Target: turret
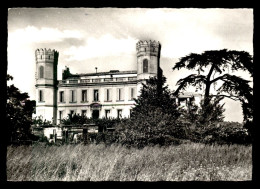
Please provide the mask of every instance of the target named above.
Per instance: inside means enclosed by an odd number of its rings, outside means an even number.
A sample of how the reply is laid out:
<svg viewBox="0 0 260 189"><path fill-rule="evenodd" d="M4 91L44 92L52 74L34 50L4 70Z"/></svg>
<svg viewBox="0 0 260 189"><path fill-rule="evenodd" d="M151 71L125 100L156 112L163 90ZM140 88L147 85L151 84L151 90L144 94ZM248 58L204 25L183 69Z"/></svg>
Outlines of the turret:
<svg viewBox="0 0 260 189"><path fill-rule="evenodd" d="M142 84L140 83L145 83L145 80L155 76L157 77L161 76L160 61L160 56L161 46L159 42L149 40L149 41L143 40L145 41L139 40L136 45L137 55L137 76L138 84L137 89L139 94Z"/></svg>
<svg viewBox="0 0 260 189"><path fill-rule="evenodd" d="M58 57L59 53L55 50L48 49L38 49L35 51L36 69L36 116L38 116L42 115L44 119L48 120L53 121L54 124L56 124L57 102L57 71Z"/></svg>

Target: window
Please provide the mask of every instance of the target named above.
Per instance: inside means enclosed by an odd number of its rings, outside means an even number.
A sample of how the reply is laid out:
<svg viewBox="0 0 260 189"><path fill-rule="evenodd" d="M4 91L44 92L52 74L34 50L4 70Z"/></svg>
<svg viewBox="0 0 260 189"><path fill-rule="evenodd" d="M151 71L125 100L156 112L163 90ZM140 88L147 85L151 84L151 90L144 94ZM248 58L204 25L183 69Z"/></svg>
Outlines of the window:
<svg viewBox="0 0 260 189"><path fill-rule="evenodd" d="M70 115L72 116L74 114L74 110L70 110Z"/></svg>
<svg viewBox="0 0 260 189"><path fill-rule="evenodd" d="M39 76L40 80L42 78L44 78L44 67L42 66L40 66L39 71Z"/></svg>
<svg viewBox="0 0 260 189"><path fill-rule="evenodd" d="M87 110L82 110L81 113L82 116L86 116Z"/></svg>
<svg viewBox="0 0 260 189"><path fill-rule="evenodd" d="M74 90L70 90L70 102L76 102L76 91Z"/></svg>
<svg viewBox="0 0 260 189"><path fill-rule="evenodd" d="M59 111L59 119L60 121L63 117L63 111Z"/></svg>
<svg viewBox="0 0 260 189"><path fill-rule="evenodd" d="M48 57L49 61L50 59L50 54Z"/></svg>
<svg viewBox="0 0 260 189"><path fill-rule="evenodd" d="M111 89L105 89L105 101L111 101Z"/></svg>
<svg viewBox="0 0 260 189"><path fill-rule="evenodd" d="M87 102L87 90L82 90L82 96L81 101L83 102Z"/></svg>
<svg viewBox="0 0 260 189"><path fill-rule="evenodd" d="M64 91L60 91L59 94L60 102L64 102Z"/></svg>
<svg viewBox="0 0 260 189"><path fill-rule="evenodd" d="M136 77L128 77L129 82L130 81L133 81L137 79Z"/></svg>
<svg viewBox="0 0 260 189"><path fill-rule="evenodd" d="M78 83L78 80L69 80L70 85L71 84Z"/></svg>
<svg viewBox="0 0 260 189"><path fill-rule="evenodd" d="M117 112L117 118L122 118L122 109L118 109Z"/></svg>
<svg viewBox="0 0 260 189"><path fill-rule="evenodd" d="M123 95L123 88L118 88L117 91L117 101L121 101L124 100Z"/></svg>
<svg viewBox="0 0 260 189"><path fill-rule="evenodd" d="M90 79L83 79L79 81L82 83L86 83L90 82Z"/></svg>
<svg viewBox="0 0 260 189"><path fill-rule="evenodd" d="M94 101L99 101L99 93L98 89L95 89L94 92Z"/></svg>
<svg viewBox="0 0 260 189"><path fill-rule="evenodd" d="M44 101L44 99L43 96L44 98L43 94L43 90L39 90L39 101L42 102Z"/></svg>
<svg viewBox="0 0 260 189"><path fill-rule="evenodd" d="M135 96L135 88L131 87L133 88L129 88L129 100L134 100Z"/></svg>
<svg viewBox="0 0 260 189"><path fill-rule="evenodd" d="M186 106L187 104L187 100L184 98L179 98L179 106Z"/></svg>
<svg viewBox="0 0 260 189"><path fill-rule="evenodd" d="M148 61L149 60L145 59L143 61L143 73L148 73Z"/></svg>
<svg viewBox="0 0 260 189"><path fill-rule="evenodd" d="M116 78L116 81L123 81L125 79L122 77L118 78Z"/></svg>
<svg viewBox="0 0 260 189"><path fill-rule="evenodd" d="M134 110L130 109L130 118L131 116L133 111Z"/></svg>
<svg viewBox="0 0 260 189"><path fill-rule="evenodd" d="M108 81L113 81L113 78L106 78L103 80L107 82Z"/></svg>
<svg viewBox="0 0 260 189"><path fill-rule="evenodd" d="M101 79L92 79L92 82L101 82Z"/></svg>
<svg viewBox="0 0 260 189"><path fill-rule="evenodd" d="M105 110L105 118L109 118L110 116L110 110Z"/></svg>

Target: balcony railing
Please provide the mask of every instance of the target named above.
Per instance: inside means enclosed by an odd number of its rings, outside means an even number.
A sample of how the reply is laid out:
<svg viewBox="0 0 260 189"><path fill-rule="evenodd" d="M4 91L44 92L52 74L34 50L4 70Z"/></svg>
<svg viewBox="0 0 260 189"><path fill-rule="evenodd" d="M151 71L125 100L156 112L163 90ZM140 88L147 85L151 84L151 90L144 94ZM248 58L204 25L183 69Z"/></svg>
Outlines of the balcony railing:
<svg viewBox="0 0 260 189"><path fill-rule="evenodd" d="M129 81L136 81L137 79L137 77L120 77L116 78L106 78L90 79L82 79L78 80L72 79L74 80L68 80L68 83L67 81L67 80L61 80L60 79L59 84L64 84L69 83L70 84L87 83L93 83L108 82L112 82Z"/></svg>

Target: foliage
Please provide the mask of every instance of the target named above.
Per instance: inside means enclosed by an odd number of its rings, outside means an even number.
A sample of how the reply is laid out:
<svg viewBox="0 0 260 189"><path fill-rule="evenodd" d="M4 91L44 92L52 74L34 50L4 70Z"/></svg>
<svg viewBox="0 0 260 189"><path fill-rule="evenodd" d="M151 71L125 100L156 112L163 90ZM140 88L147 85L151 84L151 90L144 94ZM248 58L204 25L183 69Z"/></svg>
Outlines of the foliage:
<svg viewBox="0 0 260 189"><path fill-rule="evenodd" d="M162 78L152 77L150 77L149 81L148 79L146 84L143 84L143 87L142 87L140 96L136 99L135 100L135 106L132 110L132 112L131 116L134 117L141 115L146 115L150 113L154 108L159 108L162 113L167 114L173 116L173 119L178 117L180 115L177 109L175 98L174 99L170 90L169 90L167 85L165 85L166 81L166 79L163 75Z"/></svg>
<svg viewBox="0 0 260 189"><path fill-rule="evenodd" d="M247 129L243 128L242 124L231 122L226 123L224 122L225 123L212 124L210 128L204 131L203 135L203 139L202 141L206 143L210 143L229 144L243 144L248 145L246 144L251 144L252 141L250 140L252 139L249 134Z"/></svg>
<svg viewBox="0 0 260 189"><path fill-rule="evenodd" d="M224 106L224 102L221 106L220 101L224 98L222 97L218 97L214 98L210 97L209 100L210 98L209 104L205 104L202 99L201 103L200 101L200 107L198 110L198 121L200 125L210 124L216 122L221 122L224 120L224 116L223 114L225 110L223 107Z"/></svg>
<svg viewBox="0 0 260 189"><path fill-rule="evenodd" d="M29 97L27 93L21 93L19 89L17 88L12 84L13 85L7 86L7 99L6 110L6 114L8 129L8 142L18 141L23 140L27 140L31 138L29 137L32 137L30 128L32 123L32 114L34 111L35 105L35 101L33 101L29 100ZM12 80L13 76L7 75L7 81L11 79Z"/></svg>
<svg viewBox="0 0 260 189"><path fill-rule="evenodd" d="M252 78L253 76L253 67L252 56L248 52L242 51L237 51L224 49L222 50L206 51L201 54L190 53L190 55L180 58L180 61L175 64L173 70L184 68L198 71L198 74L192 74L186 77L187 78L180 79L177 83L179 86L175 93L178 94L180 90L185 90L186 87L190 85L195 86L201 90L203 84L205 87L204 102L205 104L209 103L211 94L209 90L213 87L216 87L216 83L221 84L217 90L216 88L218 98L221 96L235 100L240 101L242 106L244 117L244 121L248 120L252 120L253 108L253 98L252 89L249 84L250 81L244 79L238 76L229 74L229 70L234 71L240 71L238 70L248 71ZM209 70L207 74L203 76L203 74L207 68Z"/></svg>
<svg viewBox="0 0 260 189"><path fill-rule="evenodd" d="M106 130L106 128L114 128L115 124L120 122L120 121L124 119L125 118L103 118L97 119L89 118L84 115L76 114L71 115L69 114L70 115L66 117L61 120L61 124L66 125L76 125L91 124L95 124L99 126L99 131L101 132Z"/></svg>
<svg viewBox="0 0 260 189"><path fill-rule="evenodd" d="M69 68L67 66L64 71L63 69L62 78L62 80L66 80L68 77L72 75L70 72Z"/></svg>
<svg viewBox="0 0 260 189"><path fill-rule="evenodd" d="M91 119L83 115L77 114L70 114L65 118L61 119L61 124L66 125L81 125L86 124L93 123L93 119Z"/></svg>
<svg viewBox="0 0 260 189"><path fill-rule="evenodd" d="M250 133L247 128L245 128L242 124L235 122L224 122L223 119L224 118L223 113L224 111L223 106L224 104L220 105L219 102L223 97L215 98L211 100L207 107L202 107L206 105L202 101L200 106L193 105L189 110L181 110L182 114L177 121L178 124L183 125L186 129L187 138L192 141L195 142L209 143L230 144L234 143L241 144L251 144L252 140Z"/></svg>
<svg viewBox="0 0 260 189"><path fill-rule="evenodd" d="M161 80L155 77L148 79L146 84L143 84L143 88L141 89L141 93L137 100L135 99L136 104L132 111L130 119L122 121L116 125L115 140L127 146L143 147L147 145L157 145L155 144L163 145L175 143L179 143L178 138L183 138L185 132L184 131L181 125L176 125L175 121L180 114L178 111L177 106L168 86L164 86L166 79L164 76Z"/></svg>
<svg viewBox="0 0 260 189"><path fill-rule="evenodd" d="M52 122L45 119L44 118L44 121L42 116L37 116L32 119L33 123L33 125L38 126L48 126L52 125Z"/></svg>

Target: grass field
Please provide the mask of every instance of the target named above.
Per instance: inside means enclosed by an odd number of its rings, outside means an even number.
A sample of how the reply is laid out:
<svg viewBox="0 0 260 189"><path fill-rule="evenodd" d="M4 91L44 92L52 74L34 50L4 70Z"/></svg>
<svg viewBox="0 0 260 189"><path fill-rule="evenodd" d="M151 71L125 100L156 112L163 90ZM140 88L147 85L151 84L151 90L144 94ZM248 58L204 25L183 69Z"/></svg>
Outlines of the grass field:
<svg viewBox="0 0 260 189"><path fill-rule="evenodd" d="M117 145L106 146L101 144L82 145L45 146L39 145L29 146L9 146L7 149L7 179L10 181L192 181L196 180L203 181L243 181L252 179L252 146L230 145L208 145L192 143L193 144L182 144L177 146L161 147L146 147L143 149L127 148Z"/></svg>

